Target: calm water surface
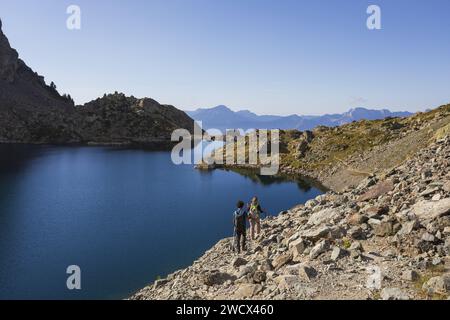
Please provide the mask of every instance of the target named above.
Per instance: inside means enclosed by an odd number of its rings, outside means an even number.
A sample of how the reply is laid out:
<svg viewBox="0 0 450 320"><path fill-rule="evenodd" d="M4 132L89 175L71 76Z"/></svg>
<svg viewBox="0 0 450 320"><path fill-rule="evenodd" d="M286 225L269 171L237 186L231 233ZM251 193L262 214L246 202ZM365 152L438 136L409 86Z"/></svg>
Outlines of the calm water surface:
<svg viewBox="0 0 450 320"><path fill-rule="evenodd" d="M249 176L227 171L200 172L187 165L177 166L171 163L170 153L97 147L63 147L0 145L0 299L113 299L124 298L157 278L189 265L220 239L232 235L231 217L237 199L247 201L254 195L258 195L264 208L274 214L321 194L321 190L303 182L256 176ZM66 287L66 268L70 265L79 265L82 272L82 291L69 291Z"/></svg>

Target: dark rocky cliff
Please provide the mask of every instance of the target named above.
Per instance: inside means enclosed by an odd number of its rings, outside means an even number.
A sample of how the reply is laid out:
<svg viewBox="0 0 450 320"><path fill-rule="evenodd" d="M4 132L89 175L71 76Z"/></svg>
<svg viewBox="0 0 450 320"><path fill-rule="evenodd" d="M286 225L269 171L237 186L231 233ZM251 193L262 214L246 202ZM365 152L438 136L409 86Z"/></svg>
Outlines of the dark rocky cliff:
<svg viewBox="0 0 450 320"><path fill-rule="evenodd" d="M60 95L54 85L47 85L43 78L26 65L19 57L18 52L11 47L9 41L2 31L2 25L0 20L0 143L8 143L97 144L111 144L142 145L150 147L165 148L171 145L170 138L173 129L184 128L193 133L194 121L183 112L172 106L162 105L151 99L139 99L118 93L105 96L81 106L74 107L72 99Z"/></svg>

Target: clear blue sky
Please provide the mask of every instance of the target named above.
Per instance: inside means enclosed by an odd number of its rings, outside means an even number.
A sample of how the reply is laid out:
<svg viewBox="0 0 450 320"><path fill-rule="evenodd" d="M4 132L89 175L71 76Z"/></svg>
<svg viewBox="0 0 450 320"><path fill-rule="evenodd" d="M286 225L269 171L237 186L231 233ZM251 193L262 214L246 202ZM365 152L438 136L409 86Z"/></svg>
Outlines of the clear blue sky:
<svg viewBox="0 0 450 320"><path fill-rule="evenodd" d="M0 1L0 13L4 31L27 64L45 77L48 82L53 80L61 93L70 93L78 103L83 103L109 92L119 91L139 97L147 96L186 110L225 104L235 109L246 108L261 114L319 114L346 111L349 107L361 106L416 111L450 102L450 0L383 1L347 0L311 1L291 0L79 0ZM82 30L70 32L66 27L66 7L71 4L80 5L82 12ZM366 28L367 8L370 3L380 5L382 15L382 30L371 31Z"/></svg>

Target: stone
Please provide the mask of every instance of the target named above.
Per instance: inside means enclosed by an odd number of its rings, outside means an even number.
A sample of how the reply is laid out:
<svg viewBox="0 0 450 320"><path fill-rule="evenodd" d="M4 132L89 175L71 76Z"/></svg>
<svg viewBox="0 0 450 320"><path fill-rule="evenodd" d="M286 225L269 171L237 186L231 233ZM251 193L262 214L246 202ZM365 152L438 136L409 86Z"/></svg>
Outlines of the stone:
<svg viewBox="0 0 450 320"><path fill-rule="evenodd" d="M355 227L350 228L347 232L348 235L352 238L356 240L363 240L365 237L364 233L361 227L357 226L353 226Z"/></svg>
<svg viewBox="0 0 450 320"><path fill-rule="evenodd" d="M253 281L258 284L259 284L266 281L267 277L266 272L265 272L261 270L257 270L253 275Z"/></svg>
<svg viewBox="0 0 450 320"><path fill-rule="evenodd" d="M431 200L434 201L439 201L441 199L441 195L439 194L435 194L432 198Z"/></svg>
<svg viewBox="0 0 450 320"><path fill-rule="evenodd" d="M389 207L385 206L373 206L375 207L371 207L366 210L367 216L370 218L380 219L382 216L387 214L388 212L389 214Z"/></svg>
<svg viewBox="0 0 450 320"><path fill-rule="evenodd" d="M446 198L438 201L430 201L424 200L417 203L410 209L420 221L433 220L446 215L450 214L450 198Z"/></svg>
<svg viewBox="0 0 450 320"><path fill-rule="evenodd" d="M450 226L446 227L445 227L443 231L443 234L446 235L450 235Z"/></svg>
<svg viewBox="0 0 450 320"><path fill-rule="evenodd" d="M300 285L300 279L298 276L294 275L281 275L274 279L275 283L279 284L278 285L278 290L288 291L293 290Z"/></svg>
<svg viewBox="0 0 450 320"><path fill-rule="evenodd" d="M450 275L446 274L441 276L434 277L428 280L428 281L424 283L422 288L426 293L431 294L446 294L450 292Z"/></svg>
<svg viewBox="0 0 450 320"><path fill-rule="evenodd" d="M262 261L259 268L260 268L260 270L267 272L272 271L273 269L272 263L270 259L266 259Z"/></svg>
<svg viewBox="0 0 450 320"><path fill-rule="evenodd" d="M313 225L320 225L327 222L333 222L333 218L334 219L340 215L340 213L335 209L328 208L317 212L311 215L308 221L308 224Z"/></svg>
<svg viewBox="0 0 450 320"><path fill-rule="evenodd" d="M450 181L448 181L444 183L443 188L444 191L450 193Z"/></svg>
<svg viewBox="0 0 450 320"><path fill-rule="evenodd" d="M321 255L322 254L329 250L330 245L328 240L322 240L314 246L311 250L309 255L311 259L315 259Z"/></svg>
<svg viewBox="0 0 450 320"><path fill-rule="evenodd" d="M261 292L262 292L263 288L261 285L257 284L242 284L236 291L235 293L235 297L239 299L251 298Z"/></svg>
<svg viewBox="0 0 450 320"><path fill-rule="evenodd" d="M319 227L314 229L313 229L303 234L303 238L314 242L322 238L328 237L329 231L330 233L330 228L328 227Z"/></svg>
<svg viewBox="0 0 450 320"><path fill-rule="evenodd" d="M421 253L424 253L430 251L433 247L433 243L425 240L423 240L422 239L415 242L415 247L418 248Z"/></svg>
<svg viewBox="0 0 450 320"><path fill-rule="evenodd" d="M304 240L300 238L290 243L289 246L292 252L293 256L294 259L301 255L305 250L307 246Z"/></svg>
<svg viewBox="0 0 450 320"><path fill-rule="evenodd" d="M250 274L251 276L257 269L257 267L255 263L251 263L251 264L244 265L239 268L239 270L236 275L238 279Z"/></svg>
<svg viewBox="0 0 450 320"><path fill-rule="evenodd" d="M408 295L405 293L399 288L383 288L381 292L381 298L384 300L408 300L410 299Z"/></svg>
<svg viewBox="0 0 450 320"><path fill-rule="evenodd" d="M316 199L310 199L312 200L308 200L305 204L305 206L307 209L311 209L318 205L318 201L314 200Z"/></svg>
<svg viewBox="0 0 450 320"><path fill-rule="evenodd" d="M373 228L381 224L383 222L379 219L371 218L367 221L367 225L368 224Z"/></svg>
<svg viewBox="0 0 450 320"><path fill-rule="evenodd" d="M381 222L380 224L375 226L373 230L373 233L378 236L383 237L389 236L393 234L393 226L392 222Z"/></svg>
<svg viewBox="0 0 450 320"><path fill-rule="evenodd" d="M428 178L432 177L432 171L428 169L426 169L422 171L421 176L422 179L425 180Z"/></svg>
<svg viewBox="0 0 450 320"><path fill-rule="evenodd" d="M290 275L297 275L298 277L299 271L301 264L299 263L300 264L290 265L286 266L285 271L284 269L285 274Z"/></svg>
<svg viewBox="0 0 450 320"><path fill-rule="evenodd" d="M387 180L385 181L381 181L379 182L365 193L358 198L357 201L360 202L364 202L369 200L376 199L385 194L386 194L394 189L394 185L392 181L391 180Z"/></svg>
<svg viewBox="0 0 450 320"><path fill-rule="evenodd" d="M450 255L450 237L447 237L443 247L444 253L445 251L447 255Z"/></svg>
<svg viewBox="0 0 450 320"><path fill-rule="evenodd" d="M203 275L203 283L208 286L210 286L221 285L227 281L234 281L236 278L229 274L221 272L215 270L213 271L207 272L207 273Z"/></svg>
<svg viewBox="0 0 450 320"><path fill-rule="evenodd" d="M244 258L240 257L237 257L233 260L232 265L235 268L239 268L239 267L247 264L248 262Z"/></svg>
<svg viewBox="0 0 450 320"><path fill-rule="evenodd" d="M332 240L342 239L346 234L346 230L343 228L339 226L334 226L330 228L329 234L329 238Z"/></svg>
<svg viewBox="0 0 450 320"><path fill-rule="evenodd" d="M153 289L157 289L165 285L169 282L167 279L159 279L154 282Z"/></svg>
<svg viewBox="0 0 450 320"><path fill-rule="evenodd" d="M332 261L336 261L348 255L349 254L347 250L339 248L340 247L334 247L334 248L331 254L331 259Z"/></svg>
<svg viewBox="0 0 450 320"><path fill-rule="evenodd" d="M347 221L350 225L357 226L364 223L368 221L368 217L359 213L354 213L347 218Z"/></svg>
<svg viewBox="0 0 450 320"><path fill-rule="evenodd" d="M403 235L409 235L412 231L417 229L419 225L418 221L416 220L411 220L413 221L408 221L402 224L402 226L400 230L397 234L402 236Z"/></svg>
<svg viewBox="0 0 450 320"><path fill-rule="evenodd" d="M292 260L292 254L288 253L284 254L282 254L276 257L272 262L272 264L275 270L276 270L280 268L288 263Z"/></svg>
<svg viewBox="0 0 450 320"><path fill-rule="evenodd" d="M298 274L301 279L308 281L310 281L317 276L317 271L312 267L304 265L301 265L299 269Z"/></svg>
<svg viewBox="0 0 450 320"><path fill-rule="evenodd" d="M352 251L361 251L363 252L364 250L362 244L360 242L356 241L357 242L354 242L350 245L349 250Z"/></svg>
<svg viewBox="0 0 450 320"><path fill-rule="evenodd" d="M427 232L426 232L422 235L421 239L428 242L435 242L436 239L435 238L433 235Z"/></svg>
<svg viewBox="0 0 450 320"><path fill-rule="evenodd" d="M418 273L416 271L412 270L406 270L402 273L401 278L406 281L410 281L412 282L417 281L420 277Z"/></svg>

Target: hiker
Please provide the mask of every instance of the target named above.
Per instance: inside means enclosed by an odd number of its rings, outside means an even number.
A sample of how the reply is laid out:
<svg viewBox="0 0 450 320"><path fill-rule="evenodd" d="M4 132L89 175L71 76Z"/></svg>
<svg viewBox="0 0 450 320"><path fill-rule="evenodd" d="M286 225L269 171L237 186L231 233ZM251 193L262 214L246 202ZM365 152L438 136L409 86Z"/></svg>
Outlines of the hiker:
<svg viewBox="0 0 450 320"><path fill-rule="evenodd" d="M248 217L250 224L250 228L252 241L253 239L254 241L256 237L260 235L261 229L261 213L265 212L261 207L259 203L257 196L253 197L249 205L248 206Z"/></svg>
<svg viewBox="0 0 450 320"><path fill-rule="evenodd" d="M246 230L247 210L243 207L245 206L243 201L238 201L237 205L237 209L234 213L233 221L234 227L234 235L235 237L234 242L237 253L241 253L241 243L242 245L242 250L245 251L246 249Z"/></svg>

